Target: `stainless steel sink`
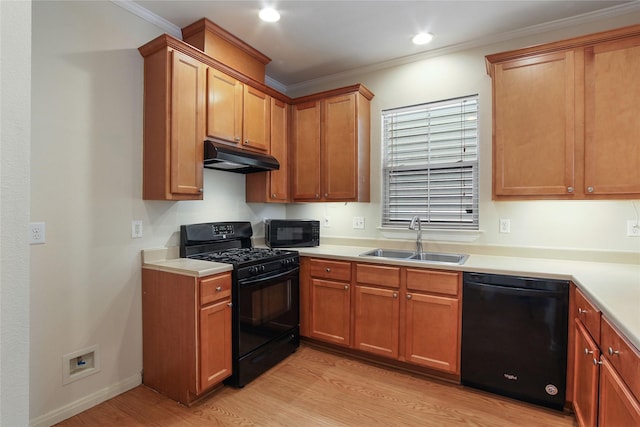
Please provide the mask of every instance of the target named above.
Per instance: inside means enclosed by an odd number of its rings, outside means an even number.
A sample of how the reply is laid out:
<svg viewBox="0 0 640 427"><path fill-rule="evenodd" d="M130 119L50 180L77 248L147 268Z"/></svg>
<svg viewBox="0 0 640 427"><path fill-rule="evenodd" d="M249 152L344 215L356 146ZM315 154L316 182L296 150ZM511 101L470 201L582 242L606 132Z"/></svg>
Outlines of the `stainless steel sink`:
<svg viewBox="0 0 640 427"><path fill-rule="evenodd" d="M407 259L418 254L414 251L401 250L385 249L375 249L370 251L360 254L360 256L370 256L387 258L402 259Z"/></svg>
<svg viewBox="0 0 640 427"><path fill-rule="evenodd" d="M455 264L462 265L468 259L469 255L461 254L437 253L426 252L422 252L411 257L410 259L439 263Z"/></svg>
<svg viewBox="0 0 640 427"><path fill-rule="evenodd" d="M381 258L400 259L414 261L419 261L444 264L454 264L461 265L465 263L469 256L464 254L437 253L433 252L424 252L418 253L415 251L403 250L383 249L379 248L359 254L362 256L369 256Z"/></svg>

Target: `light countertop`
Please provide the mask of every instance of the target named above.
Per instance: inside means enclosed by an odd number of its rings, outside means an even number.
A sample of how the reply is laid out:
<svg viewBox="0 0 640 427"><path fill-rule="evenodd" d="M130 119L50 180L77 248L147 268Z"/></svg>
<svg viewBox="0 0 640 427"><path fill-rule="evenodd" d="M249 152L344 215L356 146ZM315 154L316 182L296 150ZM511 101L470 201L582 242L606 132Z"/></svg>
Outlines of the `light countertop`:
<svg viewBox="0 0 640 427"><path fill-rule="evenodd" d="M315 256L343 260L461 271L528 276L570 280L585 294L635 347L640 349L640 265L625 263L604 263L583 261L471 254L464 265L440 264L427 262L358 256L373 248L369 247L338 245L322 245L317 247L305 248L296 248L301 256ZM216 274L232 270L232 266L227 264L179 258L178 248L163 248L143 251L142 258L143 267L200 277Z"/></svg>
<svg viewBox="0 0 640 427"><path fill-rule="evenodd" d="M371 247L343 246L339 245L322 245L317 247L297 249L302 256L319 256L327 258L366 262L472 272L515 275L572 280L577 286L628 339L636 348L640 350L640 264L602 263L582 261L569 261L553 259L514 257L471 254L464 265L440 264L418 261L382 259L374 257L363 257L358 255L372 249Z"/></svg>

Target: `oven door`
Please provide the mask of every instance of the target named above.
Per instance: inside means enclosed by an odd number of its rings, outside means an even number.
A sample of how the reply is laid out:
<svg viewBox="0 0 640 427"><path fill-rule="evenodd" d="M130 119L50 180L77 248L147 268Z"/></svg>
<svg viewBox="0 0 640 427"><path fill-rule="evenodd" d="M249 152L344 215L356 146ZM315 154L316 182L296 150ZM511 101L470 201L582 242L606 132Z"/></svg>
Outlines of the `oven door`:
<svg viewBox="0 0 640 427"><path fill-rule="evenodd" d="M299 266L294 269L274 276L243 279L238 282L237 308L238 330L238 357L241 357L299 326Z"/></svg>

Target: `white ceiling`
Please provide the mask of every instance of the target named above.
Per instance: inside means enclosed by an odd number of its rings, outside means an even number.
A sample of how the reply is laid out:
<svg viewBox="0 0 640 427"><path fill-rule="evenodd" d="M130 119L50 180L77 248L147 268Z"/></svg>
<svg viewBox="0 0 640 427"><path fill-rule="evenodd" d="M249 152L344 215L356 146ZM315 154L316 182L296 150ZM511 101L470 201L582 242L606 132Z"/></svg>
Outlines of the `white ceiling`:
<svg viewBox="0 0 640 427"><path fill-rule="evenodd" d="M596 16L621 14L630 8L637 10L640 1L587 1L583 0L491 1L403 1L354 1L274 0L252 1L237 0L227 1L192 1L136 0L134 5L162 18L175 26L175 31L205 17L272 59L267 68L267 77L286 87L338 73L435 51L474 46L521 35L525 29L529 33L545 31L552 26L580 19L584 21ZM265 23L258 20L258 11L264 3L274 6L282 13L278 23ZM426 46L414 46L410 39L420 30L434 33L434 40Z"/></svg>

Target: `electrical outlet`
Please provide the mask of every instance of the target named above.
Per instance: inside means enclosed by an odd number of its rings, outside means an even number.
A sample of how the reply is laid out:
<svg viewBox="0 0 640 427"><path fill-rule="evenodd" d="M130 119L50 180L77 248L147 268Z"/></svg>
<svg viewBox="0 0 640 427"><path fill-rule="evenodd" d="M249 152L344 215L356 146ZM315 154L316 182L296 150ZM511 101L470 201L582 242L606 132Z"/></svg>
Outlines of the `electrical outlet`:
<svg viewBox="0 0 640 427"><path fill-rule="evenodd" d="M510 219L502 219L502 217L499 221L499 229L500 233L510 233Z"/></svg>
<svg viewBox="0 0 640 427"><path fill-rule="evenodd" d="M365 227L365 218L363 217L353 217L353 229L364 229Z"/></svg>
<svg viewBox="0 0 640 427"><path fill-rule="evenodd" d="M323 219L323 226L328 228L331 227L331 220L329 216L325 216Z"/></svg>
<svg viewBox="0 0 640 427"><path fill-rule="evenodd" d="M34 222L29 224L29 243L33 245L34 244L45 244L45 222Z"/></svg>
<svg viewBox="0 0 640 427"><path fill-rule="evenodd" d="M131 237L134 238L142 238L143 236L143 221L141 220L132 220L131 231Z"/></svg>
<svg viewBox="0 0 640 427"><path fill-rule="evenodd" d="M627 220L627 236L630 237L640 237L640 222L637 220Z"/></svg>

